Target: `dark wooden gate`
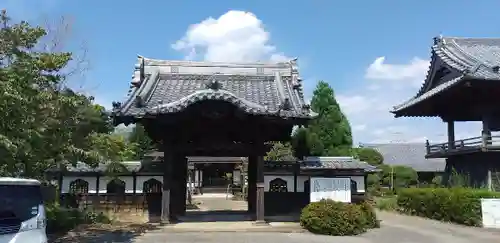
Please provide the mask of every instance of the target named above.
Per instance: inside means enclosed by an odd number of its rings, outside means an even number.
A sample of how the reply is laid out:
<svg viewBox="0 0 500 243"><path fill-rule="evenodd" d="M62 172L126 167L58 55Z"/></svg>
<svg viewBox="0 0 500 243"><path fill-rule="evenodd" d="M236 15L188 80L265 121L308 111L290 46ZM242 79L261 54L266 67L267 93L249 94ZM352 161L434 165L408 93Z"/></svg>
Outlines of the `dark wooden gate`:
<svg viewBox="0 0 500 243"><path fill-rule="evenodd" d="M154 221L154 219L159 218L161 215L162 201L162 183L159 181L155 179L151 179L143 183L143 191L145 198L145 203L147 207L149 215L150 221Z"/></svg>

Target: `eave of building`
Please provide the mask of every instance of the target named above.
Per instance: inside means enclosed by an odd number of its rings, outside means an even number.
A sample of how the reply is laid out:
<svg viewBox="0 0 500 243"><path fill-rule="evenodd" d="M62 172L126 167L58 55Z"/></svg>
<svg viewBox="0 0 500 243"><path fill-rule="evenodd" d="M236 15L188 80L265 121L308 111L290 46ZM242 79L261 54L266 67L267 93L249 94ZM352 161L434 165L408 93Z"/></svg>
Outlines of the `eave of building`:
<svg viewBox="0 0 500 243"><path fill-rule="evenodd" d="M192 104L205 100L216 100L228 102L239 108L244 112L253 115L275 116L286 119L308 120L316 115L304 101L302 86L295 59L288 62L272 63L226 63L175 61L150 59L139 56L134 73L131 87L127 98L123 104L114 101L113 117L116 124L125 123L134 123L138 120L159 115L176 113L182 111ZM200 77L217 81L221 78L229 80L239 77L248 77L250 82L254 79L264 79L272 76L279 101L272 101L279 103L280 109L272 109L264 105L237 95L224 87L220 88L195 88L189 93L168 102L150 104L153 95L156 91L160 82L167 82L161 77L170 75L177 81L174 76L192 76L196 79ZM287 77L289 81L282 81L280 77ZM148 104L141 107L138 103Z"/></svg>
<svg viewBox="0 0 500 243"><path fill-rule="evenodd" d="M438 116L438 114L417 114L409 110L414 107L433 98L434 97L461 83L465 80L500 80L500 75L498 72L498 65L477 58L469 52L463 49L457 42L457 40L475 40L482 41L486 39L455 38L457 37L436 37L434 43L432 47L431 64L425 80L424 81L416 96L405 102L394 107L391 113L395 114L395 117L408 116ZM436 71L442 68L447 68L456 75L451 75L440 82L435 77Z"/></svg>

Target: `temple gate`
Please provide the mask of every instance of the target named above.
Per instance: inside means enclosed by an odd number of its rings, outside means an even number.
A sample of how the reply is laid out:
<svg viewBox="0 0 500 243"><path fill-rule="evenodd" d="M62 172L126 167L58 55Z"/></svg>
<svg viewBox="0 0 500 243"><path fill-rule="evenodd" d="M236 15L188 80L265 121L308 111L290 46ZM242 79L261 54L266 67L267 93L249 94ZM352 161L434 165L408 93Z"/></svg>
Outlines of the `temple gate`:
<svg viewBox="0 0 500 243"><path fill-rule="evenodd" d="M264 144L269 141L289 141L293 126L305 124L312 116L309 105L304 102L301 80L297 69L296 60L271 64L255 63L240 64L236 63L219 63L155 60L139 56L127 100L123 103L113 102L113 118L116 125L121 124L142 123L148 134L158 145L159 149L163 154L163 181L161 219L162 223L170 223L186 212L187 156L229 156L248 157L248 211L254 215L257 222L264 222L264 162L263 157L269 148Z"/></svg>

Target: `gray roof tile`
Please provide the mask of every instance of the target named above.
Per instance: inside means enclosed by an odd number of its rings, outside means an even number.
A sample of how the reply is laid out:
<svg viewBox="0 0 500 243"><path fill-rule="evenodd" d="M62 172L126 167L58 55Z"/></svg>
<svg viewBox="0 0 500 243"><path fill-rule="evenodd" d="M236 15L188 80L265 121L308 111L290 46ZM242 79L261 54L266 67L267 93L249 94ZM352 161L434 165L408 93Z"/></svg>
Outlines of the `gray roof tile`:
<svg viewBox="0 0 500 243"><path fill-rule="evenodd" d="M319 157L311 156L309 157L305 157L301 164L301 168L308 169L363 169L368 172L373 172L377 171L377 168L368 164L368 163L355 159L351 157Z"/></svg>
<svg viewBox="0 0 500 243"><path fill-rule="evenodd" d="M432 49L431 65L441 65L438 63L443 63L462 75L453 77L443 83L435 85L432 79L432 66L431 66L425 81L416 96L409 100L399 105L395 106L392 112L394 113L409 107L429 98L459 83L463 80L472 79L500 80L500 72L494 70L500 65L500 38L472 38L450 37L436 37Z"/></svg>
<svg viewBox="0 0 500 243"><path fill-rule="evenodd" d="M444 171L446 163L445 159L440 158L434 159L426 159L425 156L426 153L425 144L409 143L390 143L386 144L360 144L360 147L371 148L375 149L383 156L384 160L383 164L392 165L402 165L411 167L417 171L422 172L440 171Z"/></svg>
<svg viewBox="0 0 500 243"><path fill-rule="evenodd" d="M139 56L139 63L136 68L127 100L123 104L115 102L114 107L115 117L127 116L136 117L141 117L147 114L161 114L177 112L196 102L206 100L220 100L229 102L251 114L260 114L293 117L307 118L313 115L308 106L304 101L302 87L295 60L288 62L266 64L260 63L249 63L245 64L172 61L148 59ZM137 106L138 102L143 104Z"/></svg>
<svg viewBox="0 0 500 243"><path fill-rule="evenodd" d="M97 167L93 167L83 162L77 162L75 166L74 166L70 164L66 165L66 170L70 172L102 172L106 171L109 164L110 163L99 163ZM129 172L137 172L141 170L142 166L140 161L126 161L121 163ZM59 169L55 168L50 171L59 171L57 170Z"/></svg>

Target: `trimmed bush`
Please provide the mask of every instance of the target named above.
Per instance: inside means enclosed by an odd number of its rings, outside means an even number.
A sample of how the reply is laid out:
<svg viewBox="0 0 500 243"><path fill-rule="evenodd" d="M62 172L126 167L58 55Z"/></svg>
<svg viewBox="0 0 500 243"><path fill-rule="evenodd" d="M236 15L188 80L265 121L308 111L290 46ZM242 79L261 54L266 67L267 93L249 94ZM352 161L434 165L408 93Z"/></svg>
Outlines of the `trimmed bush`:
<svg viewBox="0 0 500 243"><path fill-rule="evenodd" d="M481 198L500 198L500 193L483 190L467 188L407 188L398 191L397 202L399 209L405 213L438 220L451 222L471 226L481 226L482 222L481 205Z"/></svg>
<svg viewBox="0 0 500 243"><path fill-rule="evenodd" d="M309 231L316 234L320 234L340 236L347 235L357 235L366 232L367 229L376 227L379 225L372 207L367 203L357 204L353 204L331 201L333 200L323 200L321 201L308 204L302 211L300 218L300 222L302 226Z"/></svg>

